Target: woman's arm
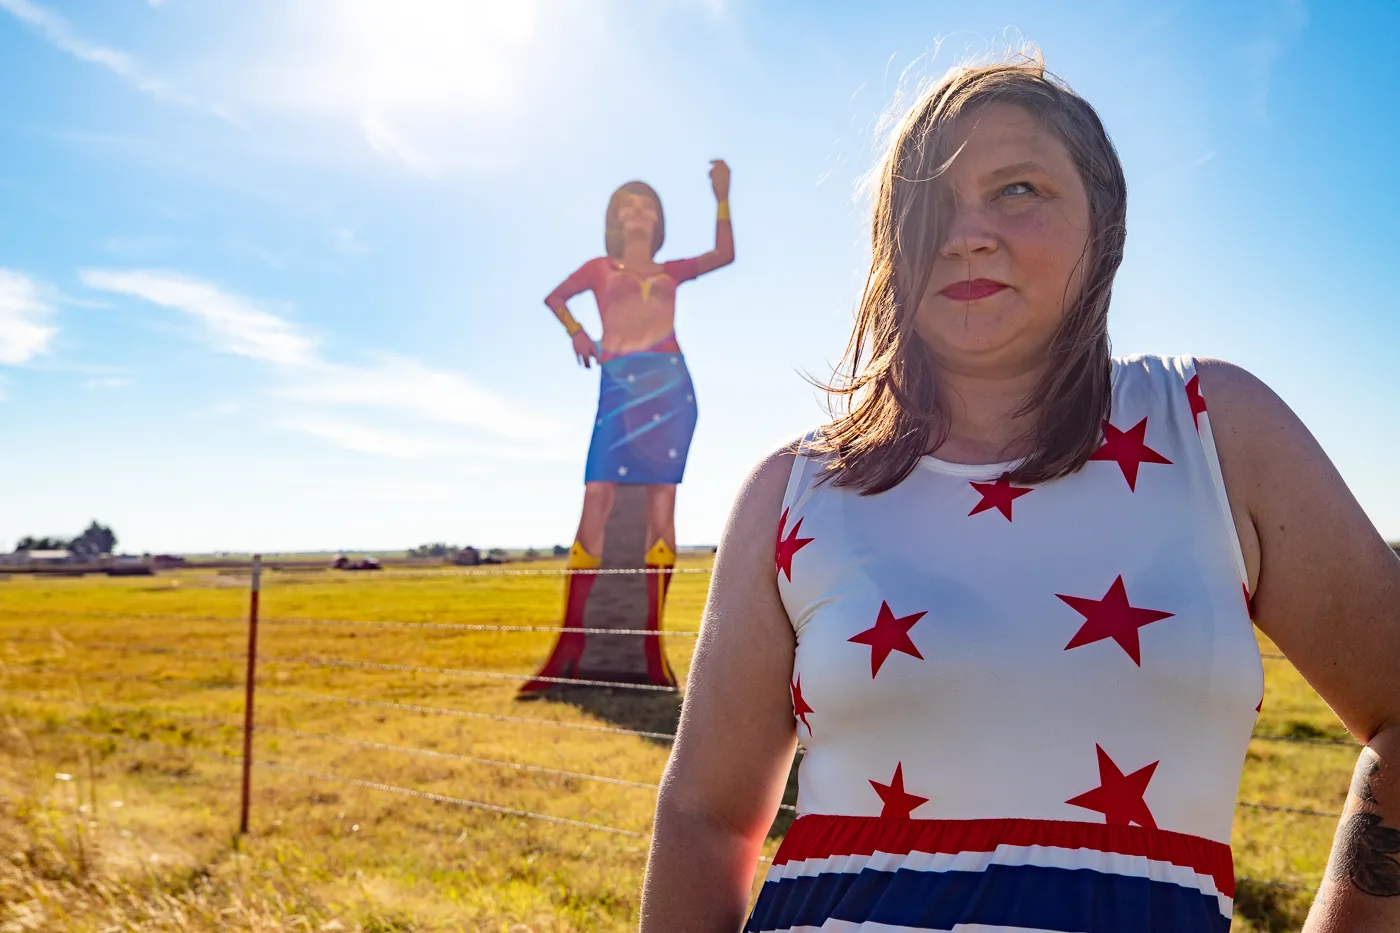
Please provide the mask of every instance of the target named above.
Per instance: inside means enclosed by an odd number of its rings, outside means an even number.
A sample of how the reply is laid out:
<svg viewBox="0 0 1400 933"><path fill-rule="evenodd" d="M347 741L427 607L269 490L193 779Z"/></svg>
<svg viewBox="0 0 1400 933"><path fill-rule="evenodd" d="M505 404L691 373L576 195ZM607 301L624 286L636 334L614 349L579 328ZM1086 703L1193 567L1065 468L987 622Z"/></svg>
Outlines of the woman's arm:
<svg viewBox="0 0 1400 933"><path fill-rule="evenodd" d="M594 288L596 260L590 260L569 276L545 298L545 303L564 326L573 343L577 359L587 369L590 365L590 360L598 357L597 346L572 315L567 306L567 300L583 292Z"/></svg>
<svg viewBox="0 0 1400 933"><path fill-rule="evenodd" d="M735 933L743 924L758 854L778 808L795 745L795 728L789 692L795 644L793 631L778 596L773 554L782 499L792 461L791 455L775 454L756 467L735 501L717 556L710 592L690 673L677 738L662 780L642 902L641 933Z"/></svg>
<svg viewBox="0 0 1400 933"><path fill-rule="evenodd" d="M1253 536L1245 549L1257 553L1258 581L1252 604L1257 625L1272 639L1364 745L1322 885L1305 929L1309 933L1400 930L1400 560L1380 537L1317 442L1282 401L1249 373L1227 364L1204 361L1199 370L1229 495L1236 509L1247 510Z"/></svg>

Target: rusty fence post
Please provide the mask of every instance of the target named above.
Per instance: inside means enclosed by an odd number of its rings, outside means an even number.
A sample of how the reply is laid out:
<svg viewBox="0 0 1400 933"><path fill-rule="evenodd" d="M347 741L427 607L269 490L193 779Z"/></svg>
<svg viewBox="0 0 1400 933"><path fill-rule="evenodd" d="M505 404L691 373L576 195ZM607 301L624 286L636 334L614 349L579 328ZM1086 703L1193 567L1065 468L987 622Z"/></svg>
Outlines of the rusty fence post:
<svg viewBox="0 0 1400 933"><path fill-rule="evenodd" d="M248 631L247 665L246 669L241 808L239 834L248 833L251 789L252 743L254 723L254 707L256 671L258 618L261 577L261 556L255 553L252 558Z"/></svg>

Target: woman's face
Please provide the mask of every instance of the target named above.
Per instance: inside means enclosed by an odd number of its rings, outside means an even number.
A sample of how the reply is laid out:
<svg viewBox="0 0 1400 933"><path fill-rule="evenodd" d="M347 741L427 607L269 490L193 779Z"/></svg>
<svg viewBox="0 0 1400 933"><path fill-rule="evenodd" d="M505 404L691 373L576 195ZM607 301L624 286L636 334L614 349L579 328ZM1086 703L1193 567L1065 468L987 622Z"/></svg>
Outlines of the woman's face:
<svg viewBox="0 0 1400 933"><path fill-rule="evenodd" d="M1069 304L1078 296L1083 278L1090 227L1088 198L1065 144L1026 109L1009 104L990 104L960 115L954 126L952 151L957 154L937 183L941 228L930 279L915 314L914 327L943 371L986 376L1021 375L1038 369Z"/></svg>
<svg viewBox="0 0 1400 933"><path fill-rule="evenodd" d="M658 207L654 199L644 194L627 193L622 196L619 204L617 216L625 240L639 239L650 245L659 217Z"/></svg>

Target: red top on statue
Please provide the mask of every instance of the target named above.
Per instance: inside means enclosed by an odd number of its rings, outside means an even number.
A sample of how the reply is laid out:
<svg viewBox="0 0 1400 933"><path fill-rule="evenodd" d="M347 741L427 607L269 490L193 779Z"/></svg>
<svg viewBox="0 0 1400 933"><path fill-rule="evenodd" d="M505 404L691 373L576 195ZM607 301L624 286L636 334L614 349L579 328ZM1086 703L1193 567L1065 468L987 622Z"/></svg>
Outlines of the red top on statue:
<svg viewBox="0 0 1400 933"><path fill-rule="evenodd" d="M697 257L670 261L662 264L662 271L645 278L628 270L621 261L605 256L590 260L564 280L544 301L551 307L558 307L569 299L590 289L596 298L605 336L609 329L609 317L621 307L638 303L659 305L674 320L676 288L680 283L694 279L704 272ZM672 329L660 340L645 349L651 352L679 352L679 347ZM605 346L604 354L613 356Z"/></svg>

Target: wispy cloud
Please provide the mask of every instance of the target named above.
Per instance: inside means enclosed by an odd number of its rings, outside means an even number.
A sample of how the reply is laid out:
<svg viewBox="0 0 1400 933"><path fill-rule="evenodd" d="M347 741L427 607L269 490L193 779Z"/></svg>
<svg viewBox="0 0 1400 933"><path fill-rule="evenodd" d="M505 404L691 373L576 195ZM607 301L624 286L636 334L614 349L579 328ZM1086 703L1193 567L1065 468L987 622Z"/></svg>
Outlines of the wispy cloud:
<svg viewBox="0 0 1400 933"><path fill-rule="evenodd" d="M525 440L549 437L554 428L550 422L522 411L506 399L475 384L458 373L434 369L406 357L380 353L378 366L352 366L322 363L297 374L297 379L274 393L284 399L323 406L378 410L406 415L433 422L482 429L498 436Z"/></svg>
<svg viewBox="0 0 1400 933"><path fill-rule="evenodd" d="M1303 0L1276 0L1269 7L1270 16L1257 35L1245 44L1241 50L1249 83L1249 107L1254 118L1262 122L1268 121L1268 104L1276 67L1295 44L1310 20Z"/></svg>
<svg viewBox="0 0 1400 933"><path fill-rule="evenodd" d="M518 459L559 459L558 448L506 446L432 433L388 429L334 416L319 414L300 414L283 418L278 424L282 428L316 437L348 450L397 459L422 459L433 457L478 458L505 456Z"/></svg>
<svg viewBox="0 0 1400 933"><path fill-rule="evenodd" d="M368 113L361 118L361 125L366 141L374 152L391 160L398 162L415 173L430 177L436 173L436 168L432 160L403 139L395 130L391 128L383 116L376 113Z"/></svg>
<svg viewBox="0 0 1400 933"><path fill-rule="evenodd" d="M84 380L81 384L84 389L116 389L129 387L134 384L134 379L130 377L98 377Z"/></svg>
<svg viewBox="0 0 1400 933"><path fill-rule="evenodd" d="M90 288L136 297L158 305L180 311L203 325L206 336L220 351L289 366L305 366L316 362L316 340L303 334L295 325L256 306L247 299L222 290L208 283L172 272L143 270L131 271L83 270L81 280Z"/></svg>
<svg viewBox="0 0 1400 933"><path fill-rule="evenodd" d="M53 307L44 297L44 291L38 282L17 271L0 268L0 365L21 365L46 352L59 330L49 323L54 313Z"/></svg>
<svg viewBox="0 0 1400 933"><path fill-rule="evenodd" d="M90 40L76 33L62 16L28 0L0 0L0 10L7 12L34 29L56 48L86 62L100 66L117 75L141 91L159 99L188 106L197 106L197 102L191 97L163 80L149 73L128 53Z"/></svg>
<svg viewBox="0 0 1400 933"><path fill-rule="evenodd" d="M103 240L100 245L107 252L124 260L133 261L149 261L160 254L169 252L183 246L183 241L172 237L159 235L138 234L134 235L109 237Z"/></svg>
<svg viewBox="0 0 1400 933"><path fill-rule="evenodd" d="M1191 168L1198 168L1203 166L1213 160L1217 154L1215 150L1210 150L1197 157L1191 164Z"/></svg>
<svg viewBox="0 0 1400 933"><path fill-rule="evenodd" d="M257 359L273 366L281 379L268 391L271 398L300 407L280 421L282 427L324 439L347 449L396 457L423 457L441 455L500 455L536 458L550 455L550 439L557 436L557 425L472 382L460 373L433 368L409 357L387 353L374 353L370 365L352 365L326 360L320 353L318 340L306 334L300 326L265 309L250 299L180 273L155 270L84 270L80 279L91 288L126 295L179 311L200 326L199 337L222 352ZM399 421L389 429L344 418L346 410L361 416L377 413L394 415L419 425L420 431L406 430ZM506 440L512 447L485 447L476 439L479 433ZM470 430L456 436L422 426L423 422Z"/></svg>
<svg viewBox="0 0 1400 933"><path fill-rule="evenodd" d="M350 254L364 254L370 251L369 247L354 229L347 227L337 227L333 233L333 245L340 252Z"/></svg>

